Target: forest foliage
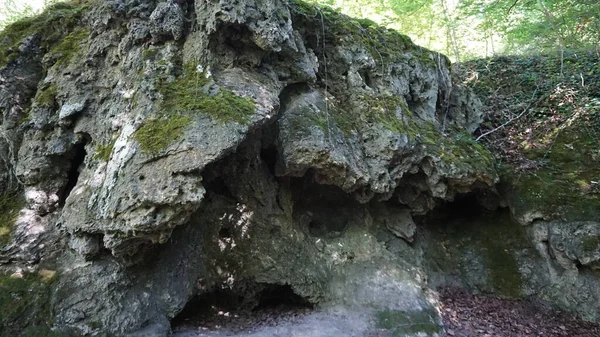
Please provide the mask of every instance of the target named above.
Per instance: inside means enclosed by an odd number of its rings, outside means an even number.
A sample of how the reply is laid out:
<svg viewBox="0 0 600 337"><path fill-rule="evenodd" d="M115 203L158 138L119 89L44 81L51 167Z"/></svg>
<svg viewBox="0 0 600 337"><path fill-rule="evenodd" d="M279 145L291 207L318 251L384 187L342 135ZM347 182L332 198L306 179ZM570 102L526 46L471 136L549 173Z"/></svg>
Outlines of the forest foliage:
<svg viewBox="0 0 600 337"><path fill-rule="evenodd" d="M497 55L517 54L524 55L546 54L552 52L562 53L575 50L600 50L600 1L594 0L311 0L318 4L330 6L352 16L367 18L396 29L412 38L416 43L451 56L454 62Z"/></svg>
<svg viewBox="0 0 600 337"><path fill-rule="evenodd" d="M553 52L562 53L577 50L594 50L600 54L600 1L596 0L305 0L311 3L328 6L350 16L369 19L399 31L409 36L418 44L450 56L455 63L475 58L509 54L530 55L547 54ZM33 15L42 3L47 6L58 0L0 0L0 28L25 16Z"/></svg>

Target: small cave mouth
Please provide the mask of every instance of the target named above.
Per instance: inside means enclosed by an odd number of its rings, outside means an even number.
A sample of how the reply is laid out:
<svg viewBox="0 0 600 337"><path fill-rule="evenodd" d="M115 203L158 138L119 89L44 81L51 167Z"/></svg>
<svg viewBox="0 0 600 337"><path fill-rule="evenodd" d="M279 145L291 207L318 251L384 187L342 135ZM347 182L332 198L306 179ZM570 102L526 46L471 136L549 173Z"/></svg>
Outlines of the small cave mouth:
<svg viewBox="0 0 600 337"><path fill-rule="evenodd" d="M417 217L426 219L430 222L446 222L458 219L470 220L477 219L495 214L501 214L509 211L503 203L499 195L484 189L480 190L474 190L473 192L456 195L453 201L440 203L425 215Z"/></svg>
<svg viewBox="0 0 600 337"><path fill-rule="evenodd" d="M267 318L275 318L293 316L307 313L314 309L314 305L310 301L295 293L290 285L256 283L244 284L244 286L224 289L218 288L206 293L195 296L188 302L184 308L171 322L173 331L182 331L194 329L241 331L257 326Z"/></svg>
<svg viewBox="0 0 600 337"><path fill-rule="evenodd" d="M315 309L311 302L294 292L291 286L287 285L268 285L257 294L257 304L253 309L253 311L258 311L272 309L292 309L296 308Z"/></svg>

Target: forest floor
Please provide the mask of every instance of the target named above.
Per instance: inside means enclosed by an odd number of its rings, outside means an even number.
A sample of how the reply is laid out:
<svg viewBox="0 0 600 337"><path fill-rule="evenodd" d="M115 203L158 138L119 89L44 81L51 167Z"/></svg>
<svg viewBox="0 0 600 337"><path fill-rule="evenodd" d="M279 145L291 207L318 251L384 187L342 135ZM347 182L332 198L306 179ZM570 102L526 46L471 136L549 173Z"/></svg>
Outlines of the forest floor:
<svg viewBox="0 0 600 337"><path fill-rule="evenodd" d="M472 295L458 289L445 289L440 292L441 311L447 336L454 337L550 337L566 336L571 337L600 337L600 324L582 321L571 315L539 306L526 301L507 300L489 296L477 295Z"/></svg>
<svg viewBox="0 0 600 337"><path fill-rule="evenodd" d="M501 299L496 297L481 295L473 295L459 289L441 289L440 294L440 310L442 314L445 332L442 337L600 337L600 324L587 322L565 313L545 308L527 301ZM179 326L174 328L176 337L290 337L294 336L313 337L396 337L392 331L372 328L371 318L365 315L348 312L320 312L301 307L279 306L250 312L224 311L214 308L199 315L188 319Z"/></svg>

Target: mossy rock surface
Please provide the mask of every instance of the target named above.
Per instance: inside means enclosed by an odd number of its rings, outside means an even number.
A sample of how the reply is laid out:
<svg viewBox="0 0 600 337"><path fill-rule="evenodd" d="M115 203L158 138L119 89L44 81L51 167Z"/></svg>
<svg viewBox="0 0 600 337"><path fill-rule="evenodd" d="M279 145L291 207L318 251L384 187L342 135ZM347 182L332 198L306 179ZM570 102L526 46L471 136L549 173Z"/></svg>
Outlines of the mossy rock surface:
<svg viewBox="0 0 600 337"><path fill-rule="evenodd" d="M0 274L0 337L16 336L31 337L58 337L59 335L52 332L50 328L52 324L51 299L52 289L55 276L51 277L45 277L37 273L35 274L26 274L19 277L15 277L3 274Z"/></svg>
<svg viewBox="0 0 600 337"><path fill-rule="evenodd" d="M89 30L79 28L74 31L65 37L60 43L50 50L50 53L57 55L57 59L55 63L57 67L65 66L72 58L81 53L81 48L84 43L89 37Z"/></svg>
<svg viewBox="0 0 600 337"><path fill-rule="evenodd" d="M353 133L358 133L366 127L373 124L380 124L386 129L397 134L410 134L414 132L406 118L412 115L404 98L387 94L369 96L365 95L354 97L339 104L331 104L328 110L331 119L340 129L344 134L349 135Z"/></svg>
<svg viewBox="0 0 600 337"><path fill-rule="evenodd" d="M536 170L520 173L508 168L503 171L503 180L509 182L510 186L509 194L511 205L516 213L531 211L539 211L547 219L562 219L572 221L597 220L600 213L600 187L598 183L600 179L600 139L596 138L590 130L582 129L575 126L570 126L548 136L545 142L540 142L538 147L527 149L525 153L532 160L539 162L542 166Z"/></svg>
<svg viewBox="0 0 600 337"><path fill-rule="evenodd" d="M181 75L173 81L168 81L164 80L159 86L159 92L164 96L160 106L161 111L165 116L173 113L192 114L207 114L213 119L222 123L231 122L236 122L240 124L246 124L254 113L256 108L255 104L251 99L238 96L232 92L223 88L218 88L212 79L209 70L199 69L197 65L191 64L187 64L183 66Z"/></svg>
<svg viewBox="0 0 600 337"><path fill-rule="evenodd" d="M109 161L111 155L114 148L114 146L116 142L116 138L103 145L99 145L96 147L96 151L94 157L96 159L98 159L106 162Z"/></svg>
<svg viewBox="0 0 600 337"><path fill-rule="evenodd" d="M473 210L472 215L455 214L438 219L430 219L429 228L431 232L431 242L426 251L428 262L433 271L440 272L447 276L459 277L464 286L477 291L492 293L507 298L521 298L524 280L520 271L519 255L532 249L527 236L526 230L512 219L510 213L506 208L495 212Z"/></svg>
<svg viewBox="0 0 600 337"><path fill-rule="evenodd" d="M45 108L51 108L55 107L56 103L56 99L58 92L58 86L55 84L51 84L46 87L40 90L34 100L38 106Z"/></svg>
<svg viewBox="0 0 600 337"><path fill-rule="evenodd" d="M488 121L483 127L491 128L500 126L513 116L523 113L521 118L510 122L487 137L491 144L499 144L498 156L504 164L500 165L502 181L506 183L505 194L512 210L524 225L535 219L578 221L597 220L600 213L600 113L600 71L597 54L591 52L579 51L575 53L565 53L562 58L557 55L499 57L470 61L460 66L472 73L471 86L489 109Z"/></svg>
<svg viewBox="0 0 600 337"><path fill-rule="evenodd" d="M50 50L54 46L63 41L61 49L66 50L74 45L73 37L63 40L64 36L70 36L71 32L81 24L81 19L86 10L89 8L89 1L76 0L69 2L62 2L51 5L40 14L35 16L22 19L7 26L0 33L0 67L4 67L18 56L20 52L19 47L24 39L30 36L37 36L40 41L40 46L46 51ZM69 49L67 54L71 54L74 50L78 50L78 45L74 49Z"/></svg>
<svg viewBox="0 0 600 337"><path fill-rule="evenodd" d="M380 67L395 61L400 58L416 57L424 63L435 66L435 61L430 57L431 51L414 44L409 37L394 30L383 27L368 19L355 19L342 14L326 6L316 6L299 0L295 0L290 2L294 22L298 22L300 26L310 27L314 24L306 24L307 19L320 25L314 29L320 32L324 31L325 35L323 43L328 46L334 46L339 45L343 46L362 45L373 57Z"/></svg>
<svg viewBox="0 0 600 337"><path fill-rule="evenodd" d="M0 195L0 248L10 243L14 225L20 211L25 204L24 197L18 192L10 192Z"/></svg>
<svg viewBox="0 0 600 337"><path fill-rule="evenodd" d="M146 121L133 135L135 139L140 145L143 152L152 154L156 154L164 150L177 140L181 138L185 129L192 121L191 119L185 116L178 115L174 115L167 118L151 119Z"/></svg>

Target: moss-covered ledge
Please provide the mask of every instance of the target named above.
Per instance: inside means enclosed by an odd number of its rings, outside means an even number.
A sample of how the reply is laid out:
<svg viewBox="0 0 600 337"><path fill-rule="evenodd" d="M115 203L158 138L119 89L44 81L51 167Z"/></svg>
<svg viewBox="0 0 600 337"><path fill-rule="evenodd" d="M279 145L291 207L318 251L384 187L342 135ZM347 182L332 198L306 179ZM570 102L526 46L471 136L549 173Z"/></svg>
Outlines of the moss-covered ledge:
<svg viewBox="0 0 600 337"><path fill-rule="evenodd" d="M236 122L240 124L246 124L255 111L255 104L251 99L238 96L232 92L215 84L210 69L205 69L202 65L189 63L182 67L181 75L173 81L162 80L158 88L159 93L164 97L160 105L161 112L166 115L174 113L191 114L207 114L213 119L222 123L232 122Z"/></svg>
<svg viewBox="0 0 600 337"><path fill-rule="evenodd" d="M240 96L228 90L217 85L213 79L210 69L198 64L188 63L181 67L179 76L174 79L169 79L161 77L157 78L158 83L157 90L162 98L158 104L158 113L156 117L148 120L133 134L133 138L139 143L143 152L155 155L165 150L182 136L186 127L194 122L194 118L200 115L206 115L214 121L221 124L232 123L247 124L256 111L256 104L252 99Z"/></svg>

